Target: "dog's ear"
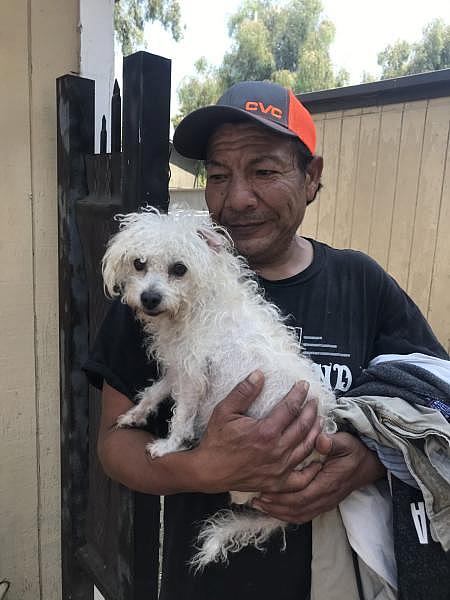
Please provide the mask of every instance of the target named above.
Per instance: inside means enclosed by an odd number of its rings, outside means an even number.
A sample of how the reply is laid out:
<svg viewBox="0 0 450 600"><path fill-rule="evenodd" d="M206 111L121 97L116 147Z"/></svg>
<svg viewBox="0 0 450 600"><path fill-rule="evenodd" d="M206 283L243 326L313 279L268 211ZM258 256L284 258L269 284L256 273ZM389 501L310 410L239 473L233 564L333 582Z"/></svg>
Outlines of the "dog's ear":
<svg viewBox="0 0 450 600"><path fill-rule="evenodd" d="M104 291L106 296L110 298L114 298L122 296L124 292L124 285L123 281L118 280L116 273L112 272L114 270L109 268L108 262L104 263L103 273Z"/></svg>
<svg viewBox="0 0 450 600"><path fill-rule="evenodd" d="M105 295L111 298L122 296L124 292L123 271L123 256L118 243L117 242L118 236L114 236L110 241L102 260L102 271Z"/></svg>
<svg viewBox="0 0 450 600"><path fill-rule="evenodd" d="M197 229L197 233L199 237L205 240L209 247L213 250L217 252L224 250L229 250L232 246L232 242L230 237L228 233L225 229L217 227L218 228L212 228L205 226Z"/></svg>
<svg viewBox="0 0 450 600"><path fill-rule="evenodd" d="M124 290L124 282L118 282L120 283L116 283L113 287L113 293L116 295L120 296L123 294Z"/></svg>

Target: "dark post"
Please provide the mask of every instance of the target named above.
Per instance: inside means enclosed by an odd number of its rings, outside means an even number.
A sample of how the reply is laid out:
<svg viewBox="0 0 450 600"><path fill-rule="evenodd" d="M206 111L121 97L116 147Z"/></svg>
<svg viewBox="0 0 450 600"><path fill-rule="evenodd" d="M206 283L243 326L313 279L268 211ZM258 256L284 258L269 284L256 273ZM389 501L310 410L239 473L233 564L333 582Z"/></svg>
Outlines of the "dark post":
<svg viewBox="0 0 450 600"><path fill-rule="evenodd" d="M122 110L120 88L116 79L115 80L111 102L111 152L112 154L121 152L121 138L122 116L121 114Z"/></svg>
<svg viewBox="0 0 450 600"><path fill-rule="evenodd" d="M170 76L170 60L143 53L126 58L124 69L125 90L123 140L124 154L121 153L121 100L119 87L116 81L111 105L111 154L107 153L107 126L103 115L100 139L100 154L94 154L94 81L68 75L57 80L58 108L58 168L61 402L62 540L63 600L92 600L94 582L106 600L156 600L158 595L160 526L160 499L156 496L135 493L105 477L96 455L96 445L100 416L100 392L89 386L81 368L87 358L89 337L93 338L107 308L102 286L100 262L108 239L117 225L111 217L116 213L134 209L150 202L161 210L168 210L168 155Z"/></svg>
<svg viewBox="0 0 450 600"><path fill-rule="evenodd" d="M93 587L77 563L75 556L76 549L83 544L88 480L89 451L88 444L88 384L80 368L88 352L87 318L88 289L86 283L82 250L76 226L75 203L87 194L87 186L84 156L94 151L94 81L68 75L57 79L57 110L58 114L57 133L59 229L59 296L61 388L61 462L62 484L62 552L63 600L90 600L93 596Z"/></svg>
<svg viewBox="0 0 450 600"><path fill-rule="evenodd" d="M123 74L123 98L123 202L126 210L135 210L140 206L148 204L166 212L168 207L169 139L170 97L170 79L171 61L162 57L143 52L139 52L124 58Z"/></svg>
<svg viewBox="0 0 450 600"><path fill-rule="evenodd" d="M107 136L106 121L106 117L107 116L103 115L102 120L102 124L100 136L100 154L104 155L107 151Z"/></svg>

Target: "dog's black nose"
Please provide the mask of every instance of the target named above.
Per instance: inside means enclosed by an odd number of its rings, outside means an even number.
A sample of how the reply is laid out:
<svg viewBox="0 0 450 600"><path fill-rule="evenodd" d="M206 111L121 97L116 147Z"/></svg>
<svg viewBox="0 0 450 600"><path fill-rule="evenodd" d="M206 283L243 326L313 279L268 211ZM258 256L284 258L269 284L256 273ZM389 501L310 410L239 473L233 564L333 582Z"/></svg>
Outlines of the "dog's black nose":
<svg viewBox="0 0 450 600"><path fill-rule="evenodd" d="M154 292L144 291L141 295L141 300L142 304L147 310L151 310L157 307L160 303L162 299L162 295L158 292Z"/></svg>

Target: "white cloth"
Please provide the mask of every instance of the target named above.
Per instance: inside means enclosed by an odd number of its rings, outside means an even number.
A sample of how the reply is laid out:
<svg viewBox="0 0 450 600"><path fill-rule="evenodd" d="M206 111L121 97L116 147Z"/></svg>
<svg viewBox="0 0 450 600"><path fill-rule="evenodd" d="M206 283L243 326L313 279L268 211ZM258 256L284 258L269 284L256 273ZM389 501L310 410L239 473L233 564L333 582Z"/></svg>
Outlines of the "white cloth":
<svg viewBox="0 0 450 600"><path fill-rule="evenodd" d="M383 482L383 486L371 484L353 492L339 504L339 508L344 526L351 546L360 558L374 571L397 590L397 578L392 525L392 502L387 482Z"/></svg>
<svg viewBox="0 0 450 600"><path fill-rule="evenodd" d="M400 361L412 364L430 372L437 377L450 384L450 361L420 353L412 353L406 355L388 354L380 355L371 360L369 364L369 367L375 366L384 362L393 361Z"/></svg>

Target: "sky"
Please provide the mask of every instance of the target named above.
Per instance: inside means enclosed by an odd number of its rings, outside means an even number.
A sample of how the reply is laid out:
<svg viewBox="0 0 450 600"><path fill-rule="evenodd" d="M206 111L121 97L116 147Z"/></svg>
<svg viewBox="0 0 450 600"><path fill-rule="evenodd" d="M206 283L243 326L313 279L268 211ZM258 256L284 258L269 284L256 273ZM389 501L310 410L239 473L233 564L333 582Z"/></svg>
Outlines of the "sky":
<svg viewBox="0 0 450 600"><path fill-rule="evenodd" d="M401 39L413 42L422 38L422 28L434 18L441 17L450 25L450 0L322 0L324 10L323 15L334 23L336 30L335 41L331 48L331 57L336 68L343 67L350 73L350 84L360 84L363 70L378 75L377 54L389 44ZM176 90L183 77L194 74L194 64L197 59L204 55L211 64L219 65L230 44L227 31L227 18L235 12L242 0L180 0L182 15L182 22L185 26L183 38L178 44L172 40L170 34L157 24L147 25L145 33L148 51L172 59L172 86L171 115L177 112Z"/></svg>

